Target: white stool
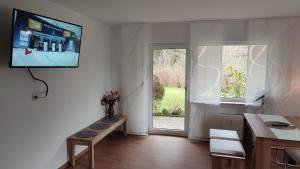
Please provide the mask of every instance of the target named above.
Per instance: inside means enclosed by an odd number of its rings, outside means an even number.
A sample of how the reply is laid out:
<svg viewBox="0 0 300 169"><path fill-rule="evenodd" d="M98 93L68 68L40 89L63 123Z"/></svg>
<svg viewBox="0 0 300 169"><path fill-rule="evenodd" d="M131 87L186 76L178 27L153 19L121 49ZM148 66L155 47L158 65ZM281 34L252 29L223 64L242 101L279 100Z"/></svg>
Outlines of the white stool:
<svg viewBox="0 0 300 169"><path fill-rule="evenodd" d="M211 139L210 142L210 152L212 159L212 169L221 169L225 168L236 169L244 169L245 167L245 159L246 155L243 147L240 141L228 140L215 139Z"/></svg>
<svg viewBox="0 0 300 169"><path fill-rule="evenodd" d="M210 129L209 134L209 138L212 139L219 139L230 140L234 140L239 141L240 139L238 134L237 131L231 130L215 129Z"/></svg>

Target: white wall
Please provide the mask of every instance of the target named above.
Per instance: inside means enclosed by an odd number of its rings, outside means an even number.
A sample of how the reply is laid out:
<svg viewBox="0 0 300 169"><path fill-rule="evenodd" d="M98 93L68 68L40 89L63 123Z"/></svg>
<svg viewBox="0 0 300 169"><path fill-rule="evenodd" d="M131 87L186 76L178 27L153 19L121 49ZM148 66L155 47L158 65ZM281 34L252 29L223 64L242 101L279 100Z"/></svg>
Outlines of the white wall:
<svg viewBox="0 0 300 169"><path fill-rule="evenodd" d="M109 28L99 22L70 10L45 0L0 0L0 26L1 24L0 33L0 158L1 169L55 169L59 167L67 161L66 142L67 137L103 116L104 111L99 102L101 95L106 91L110 89L110 61L108 55L108 44ZM34 69L32 70L36 76L48 82L49 86L49 94L47 98L35 101L31 101L31 96L34 91L40 88L41 84L37 83L31 79L25 69L12 69L8 68L10 48L11 13L13 7L59 19L75 23L83 26L83 31L80 62L80 67L77 69Z"/></svg>
<svg viewBox="0 0 300 169"><path fill-rule="evenodd" d="M189 31L188 23L182 22L175 22L173 23L154 23L150 25L150 43L155 44L159 44L163 43L167 44L180 43L178 44L188 43L189 39L189 35L188 31Z"/></svg>
<svg viewBox="0 0 300 169"><path fill-rule="evenodd" d="M291 80L289 93L293 96L291 98L290 96L290 101L294 110L294 111L290 112L293 113L291 114L300 117L300 65L299 67L300 61L300 27L299 20L300 18L298 18L298 24L294 27L293 28L292 34L293 44L292 56L291 63Z"/></svg>
<svg viewBox="0 0 300 169"><path fill-rule="evenodd" d="M116 90L120 90L121 88L121 70L122 62L120 58L121 56L121 27L118 25L114 26L112 26L110 27L109 36L109 45L110 49L109 50L110 60L111 66L110 64L111 78L111 89ZM121 113L120 105L122 104L123 100L123 94L120 102L115 106L115 112L120 113Z"/></svg>
<svg viewBox="0 0 300 169"><path fill-rule="evenodd" d="M300 78L300 69L299 65L300 57L300 17L291 17L293 18L288 18L270 19L268 23L269 44L268 62L267 71L267 76L266 87L268 96L265 107L265 112L269 114L279 114L291 116L300 116Z"/></svg>

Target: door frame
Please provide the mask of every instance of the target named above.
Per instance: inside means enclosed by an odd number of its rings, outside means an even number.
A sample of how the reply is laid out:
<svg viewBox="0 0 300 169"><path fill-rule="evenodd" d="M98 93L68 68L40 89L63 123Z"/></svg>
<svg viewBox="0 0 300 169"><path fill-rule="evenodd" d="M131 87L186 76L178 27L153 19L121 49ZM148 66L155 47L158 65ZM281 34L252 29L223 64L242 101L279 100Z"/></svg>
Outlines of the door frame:
<svg viewBox="0 0 300 169"><path fill-rule="evenodd" d="M149 101L148 106L149 104L148 111L148 133L151 134L171 135L178 136L182 136L187 137L189 128L189 116L190 112L189 99L190 91L189 93L190 83L190 75L189 77L190 71L190 52L188 44L180 43L169 43L167 44L150 44L149 49L149 61L150 65L149 76ZM185 78L185 115L184 120L185 118L184 125L184 130L168 129L161 129L153 128L153 98L153 50L155 49L186 49L186 53Z"/></svg>

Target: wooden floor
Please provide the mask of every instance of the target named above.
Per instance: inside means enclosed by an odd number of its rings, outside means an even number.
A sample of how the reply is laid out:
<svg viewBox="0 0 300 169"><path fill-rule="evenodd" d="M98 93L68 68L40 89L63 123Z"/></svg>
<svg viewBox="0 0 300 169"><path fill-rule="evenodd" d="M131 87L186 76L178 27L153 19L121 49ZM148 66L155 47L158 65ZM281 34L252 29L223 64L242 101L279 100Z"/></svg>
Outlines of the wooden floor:
<svg viewBox="0 0 300 169"><path fill-rule="evenodd" d="M194 143L184 138L164 136L129 136L125 137L120 135L112 135L104 140L95 147L95 169L211 169L211 160L209 154L209 143L200 142ZM68 167L67 169L88 169L88 156L86 154L76 161L76 167ZM271 169L281 169L284 167L273 164Z"/></svg>
<svg viewBox="0 0 300 169"><path fill-rule="evenodd" d="M192 143L185 138L162 136L128 136L126 137L118 135L113 135L104 140L95 147L95 169L211 169L210 164L211 162L209 156L209 147L207 143ZM76 166L72 168L70 167L67 169L86 169L88 165L87 155L85 155L76 162Z"/></svg>

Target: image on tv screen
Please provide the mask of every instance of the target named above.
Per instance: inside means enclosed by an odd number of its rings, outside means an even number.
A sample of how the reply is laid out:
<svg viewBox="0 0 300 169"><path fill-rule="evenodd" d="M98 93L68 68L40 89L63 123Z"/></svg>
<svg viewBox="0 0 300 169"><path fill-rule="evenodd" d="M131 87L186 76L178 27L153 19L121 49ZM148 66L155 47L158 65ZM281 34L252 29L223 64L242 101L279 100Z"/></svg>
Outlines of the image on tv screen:
<svg viewBox="0 0 300 169"><path fill-rule="evenodd" d="M13 14L12 50L11 63L11 67L78 67L79 61L80 47L82 28L81 26L68 23L42 16L19 10L14 9Z"/></svg>

